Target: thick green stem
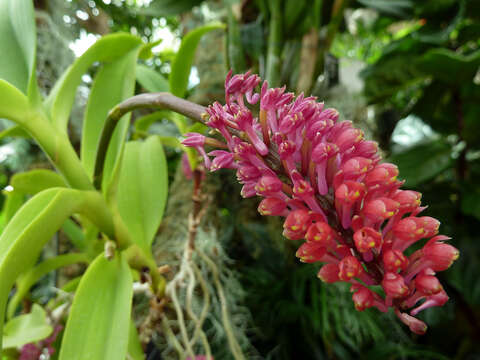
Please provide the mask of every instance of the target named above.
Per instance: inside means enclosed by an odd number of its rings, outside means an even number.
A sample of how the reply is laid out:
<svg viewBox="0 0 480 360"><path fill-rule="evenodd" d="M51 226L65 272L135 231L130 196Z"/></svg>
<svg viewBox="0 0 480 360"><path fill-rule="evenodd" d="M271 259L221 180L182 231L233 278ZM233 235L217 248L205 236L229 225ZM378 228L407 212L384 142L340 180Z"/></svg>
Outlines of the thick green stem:
<svg viewBox="0 0 480 360"><path fill-rule="evenodd" d="M66 134L61 133L55 128L44 118L39 114L35 114L29 123L24 124L28 131L48 156L54 165L64 177L68 184L73 188L81 190L94 190L93 185L83 167L77 154L73 148Z"/></svg>
<svg viewBox="0 0 480 360"><path fill-rule="evenodd" d="M159 298L163 297L164 293L165 293L166 281L165 279L159 272L155 262L150 254L146 254L138 245L134 244L125 250L124 253L131 268L138 269L136 270L143 271L146 267L148 270L152 280L152 289L155 295Z"/></svg>

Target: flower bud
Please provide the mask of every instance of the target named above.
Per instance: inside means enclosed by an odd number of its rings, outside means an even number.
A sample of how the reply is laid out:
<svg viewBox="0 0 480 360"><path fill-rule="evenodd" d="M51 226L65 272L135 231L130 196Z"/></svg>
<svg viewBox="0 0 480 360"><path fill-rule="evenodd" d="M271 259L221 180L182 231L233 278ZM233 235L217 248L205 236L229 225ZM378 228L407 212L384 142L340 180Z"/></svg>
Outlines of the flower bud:
<svg viewBox="0 0 480 360"><path fill-rule="evenodd" d="M338 274L339 274L339 269L338 264L330 263L329 263L322 266L317 275L319 279L320 279L324 282L328 283L332 283L340 281Z"/></svg>
<svg viewBox="0 0 480 360"><path fill-rule="evenodd" d="M363 228L355 232L353 236L356 248L359 252L363 253L368 251L373 248L377 248L381 246L382 242L382 235L377 231L372 228L368 227L363 227Z"/></svg>
<svg viewBox="0 0 480 360"><path fill-rule="evenodd" d="M207 154L211 156L216 156L212 162L210 167L210 171L213 172L219 169L224 168L231 168L234 162L234 157L232 153L226 151L218 150L216 150L211 152Z"/></svg>
<svg viewBox="0 0 480 360"><path fill-rule="evenodd" d="M258 207L258 210L261 215L276 216L282 216L285 212L287 206L286 202L280 199L271 197L270 198L266 198L261 201Z"/></svg>
<svg viewBox="0 0 480 360"><path fill-rule="evenodd" d="M397 222L393 228L394 235L399 238L403 240L410 241L416 241L420 239L429 237L433 236L438 233L440 222L432 217L413 217L411 216L400 220Z"/></svg>
<svg viewBox="0 0 480 360"><path fill-rule="evenodd" d="M383 221L395 215L399 207L399 203L389 198L385 197L380 197L380 198L367 202L364 207L362 211L364 215L373 221L378 222Z"/></svg>
<svg viewBox="0 0 480 360"><path fill-rule="evenodd" d="M383 252L383 261L384 267L387 272L397 273L399 270L404 271L407 267L409 262L408 259L401 251L389 249Z"/></svg>
<svg viewBox="0 0 480 360"><path fill-rule="evenodd" d="M296 146L294 142L289 140L285 140L280 143L280 144L278 148L278 152L280 156L281 160L285 160L294 154L296 150Z"/></svg>
<svg viewBox="0 0 480 360"><path fill-rule="evenodd" d="M282 183L278 177L276 176L269 175L265 175L260 178L260 179L255 187L256 193L263 196L267 196L272 195L281 191L282 187Z"/></svg>
<svg viewBox="0 0 480 360"><path fill-rule="evenodd" d="M345 203L350 204L362 199L364 196L366 191L365 186L363 183L352 181L346 181L336 188L335 195L335 200L343 204Z"/></svg>
<svg viewBox="0 0 480 360"><path fill-rule="evenodd" d="M416 276L415 281L415 286L416 290L427 296L430 295L436 294L443 290L442 286L436 277L432 275L422 274L420 274Z"/></svg>
<svg viewBox="0 0 480 360"><path fill-rule="evenodd" d="M381 186L388 185L396 181L396 179L399 173L397 166L389 163L383 163L378 165L371 171L366 175L365 179L365 183L368 187Z"/></svg>
<svg viewBox="0 0 480 360"><path fill-rule="evenodd" d="M301 261L307 263L311 263L319 261L323 258L327 251L326 248L317 243L311 242L305 242L297 249L296 255Z"/></svg>
<svg viewBox="0 0 480 360"><path fill-rule="evenodd" d="M386 272L382 281L382 286L387 296L394 298L400 298L406 296L409 292L408 288L405 284L404 279L401 275L391 272Z"/></svg>
<svg viewBox="0 0 480 360"><path fill-rule="evenodd" d="M356 290L352 296L352 299L354 303L355 309L358 311L362 311L373 306L374 302L374 296L371 290L366 287L362 286L357 286L358 290Z"/></svg>
<svg viewBox="0 0 480 360"><path fill-rule="evenodd" d="M305 236L306 240L309 241L321 243L325 248L335 247L336 243L334 239L335 235L334 231L331 228L327 223L323 222L318 222L311 224Z"/></svg>
<svg viewBox="0 0 480 360"><path fill-rule="evenodd" d="M418 192L409 190L398 190L391 198L396 201L401 205L399 209L402 213L409 212L413 211L419 207L421 203L421 199L422 195Z"/></svg>
<svg viewBox="0 0 480 360"><path fill-rule="evenodd" d="M363 268L361 264L356 257L349 255L342 259L339 264L339 278L344 281L348 281L355 277L357 277L363 272Z"/></svg>
<svg viewBox="0 0 480 360"><path fill-rule="evenodd" d="M290 212L285 221L283 225L284 228L283 235L287 238L291 240L298 240L304 238L306 232L308 228L312 223L311 214L309 211L303 209L299 209Z"/></svg>
<svg viewBox="0 0 480 360"><path fill-rule="evenodd" d="M452 246L448 244L441 242L435 242L431 243L427 243L423 249L424 259L432 265L430 267L435 271L443 271L449 268L453 262L459 257L459 250Z"/></svg>

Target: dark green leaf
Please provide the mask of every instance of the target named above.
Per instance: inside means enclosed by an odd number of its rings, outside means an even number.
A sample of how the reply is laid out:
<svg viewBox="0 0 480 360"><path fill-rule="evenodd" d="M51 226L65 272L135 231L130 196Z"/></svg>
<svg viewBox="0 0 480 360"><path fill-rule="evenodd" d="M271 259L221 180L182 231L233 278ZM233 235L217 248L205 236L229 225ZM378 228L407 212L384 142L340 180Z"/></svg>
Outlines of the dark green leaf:
<svg viewBox="0 0 480 360"><path fill-rule="evenodd" d="M391 156L388 160L398 166L400 173L399 178L406 180L406 186L411 187L431 179L452 166L453 162L451 155L452 150L450 145L440 140L414 146L401 153Z"/></svg>
<svg viewBox="0 0 480 360"><path fill-rule="evenodd" d="M454 52L454 51L442 48L430 50L420 58L418 64L421 71L449 84L454 85L472 81L480 65L480 49L467 56Z"/></svg>

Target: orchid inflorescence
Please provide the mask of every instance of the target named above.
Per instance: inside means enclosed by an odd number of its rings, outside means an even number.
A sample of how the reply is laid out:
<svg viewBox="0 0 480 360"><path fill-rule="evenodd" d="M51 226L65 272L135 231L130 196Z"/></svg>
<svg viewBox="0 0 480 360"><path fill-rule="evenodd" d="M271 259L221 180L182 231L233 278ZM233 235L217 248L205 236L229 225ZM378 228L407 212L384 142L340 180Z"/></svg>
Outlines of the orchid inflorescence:
<svg viewBox="0 0 480 360"><path fill-rule="evenodd" d="M183 144L197 149L204 159L205 167L211 171L226 168L236 169L238 181L243 184L242 197L263 196L257 211L264 215L285 217L283 235L290 240L306 240L298 249L296 256L305 263L323 262L317 277L328 283L341 281L350 283L355 307L359 312L372 306L385 313L391 306L399 318L413 333L424 334L427 328L426 324L415 317L420 311L431 307L444 305L449 298L434 273L447 269L459 255L458 250L445 242L449 237L438 235L439 221L431 217L418 215L426 208L421 206L421 193L409 190L401 190L402 181L397 180L398 167L389 163L382 163L376 142L365 140L363 132L353 127L350 121L338 121L338 112L317 101L315 97L295 96L281 88L268 88L267 80L263 82L260 92L255 92L262 80L256 75L248 73L232 76L230 71L225 82L225 106L217 102L209 106L205 115L206 125L220 133L224 141L194 133L187 134ZM406 250L415 243L424 238L430 238L421 248L406 255ZM207 145L217 149L207 154L203 148ZM259 102L258 117L251 107Z"/></svg>

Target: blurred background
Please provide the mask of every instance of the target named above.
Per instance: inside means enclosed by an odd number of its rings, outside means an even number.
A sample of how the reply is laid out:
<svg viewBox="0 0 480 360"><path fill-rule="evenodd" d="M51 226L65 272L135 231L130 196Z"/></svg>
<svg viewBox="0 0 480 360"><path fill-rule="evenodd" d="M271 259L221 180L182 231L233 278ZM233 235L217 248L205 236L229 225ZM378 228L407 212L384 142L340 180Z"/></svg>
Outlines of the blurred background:
<svg viewBox="0 0 480 360"><path fill-rule="evenodd" d="M471 0L186 0L35 0L38 35L37 63L41 89L46 94L68 65L103 34L120 31L136 34L148 42L159 42L152 48L154 56L143 64L168 80L171 62L185 33L215 20L227 24L226 29L209 32L201 40L189 78L188 99L206 105L223 98L223 82L228 69L238 72L252 70L274 86L286 85L289 91L312 94L339 110L342 119L349 119L379 143L384 157L398 165L406 187L422 192L427 214L442 221L441 233L451 236L453 245L460 249L461 257L452 268L439 275L451 300L444 307L428 309L419 316L430 325L427 334L420 337L412 334L390 314L382 314L375 310L355 311L348 288L342 284L323 284L315 276L319 266L300 264L294 255L297 244L282 238L280 219L261 218L257 213L258 199L241 199L234 174L228 171L207 175L203 191L209 199L208 215L204 217L200 237L213 238L222 247L223 280L238 340L250 359L480 359L480 161L480 0ZM0 224L15 207L15 194L7 185L13 173L50 166L34 142L11 133L7 120L0 121L0 184L2 189ZM168 239L184 235L191 194L190 184L178 169L181 155L175 148L167 148L171 187L166 218L159 233L155 251L160 263L164 260ZM83 114L93 77L84 75L69 130L78 145ZM212 319L207 325L216 359L229 359L218 324ZM180 135L172 124L160 117L141 130L157 134ZM148 359L168 358L162 350L162 334L157 334L147 348ZM39 302L49 294L40 284L31 295ZM138 93L150 90L144 81L136 86Z"/></svg>

